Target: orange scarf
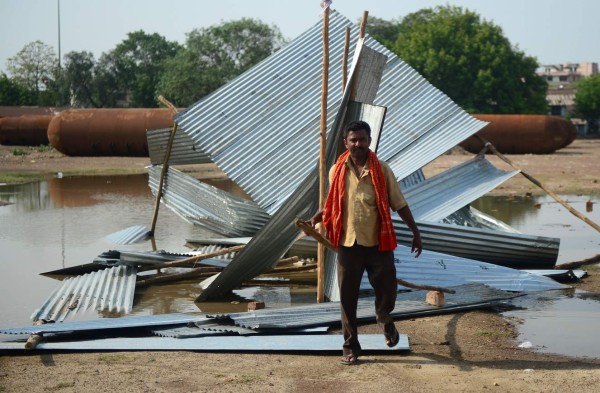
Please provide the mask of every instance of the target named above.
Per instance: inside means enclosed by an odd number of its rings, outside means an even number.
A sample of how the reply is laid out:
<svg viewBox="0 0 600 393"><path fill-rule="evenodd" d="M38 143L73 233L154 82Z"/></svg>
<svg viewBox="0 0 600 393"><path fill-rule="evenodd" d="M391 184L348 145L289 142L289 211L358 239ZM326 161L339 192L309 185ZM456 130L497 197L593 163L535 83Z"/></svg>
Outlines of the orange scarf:
<svg viewBox="0 0 600 393"><path fill-rule="evenodd" d="M329 239L336 249L339 245L343 231L342 218L343 202L345 191L345 177L347 167L345 163L349 155L349 151L345 151L338 159L335 164L332 182L328 196L323 211L323 222ZM367 160L368 166L375 191L378 210L380 219L379 236L379 251L391 251L395 249L397 245L396 235L393 226L391 218L387 189L384 175L378 159L375 153L369 150Z"/></svg>

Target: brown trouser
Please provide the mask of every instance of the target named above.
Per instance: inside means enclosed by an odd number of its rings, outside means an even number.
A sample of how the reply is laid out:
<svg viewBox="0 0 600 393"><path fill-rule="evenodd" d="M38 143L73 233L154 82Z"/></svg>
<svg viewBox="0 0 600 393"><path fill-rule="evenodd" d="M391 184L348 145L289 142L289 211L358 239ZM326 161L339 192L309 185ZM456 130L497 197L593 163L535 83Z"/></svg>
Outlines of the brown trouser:
<svg viewBox="0 0 600 393"><path fill-rule="evenodd" d="M392 321L390 314L395 305L397 289L396 272L392 250L384 252L378 250L378 246L370 247L361 246L356 244L351 247L339 246L337 262L339 287L341 307L341 321L344 340L343 351L344 355L354 354L356 356L360 355L361 348L358 340L357 323L357 306L361 280L366 269L371 285L375 292L375 308L377 323L382 329Z"/></svg>

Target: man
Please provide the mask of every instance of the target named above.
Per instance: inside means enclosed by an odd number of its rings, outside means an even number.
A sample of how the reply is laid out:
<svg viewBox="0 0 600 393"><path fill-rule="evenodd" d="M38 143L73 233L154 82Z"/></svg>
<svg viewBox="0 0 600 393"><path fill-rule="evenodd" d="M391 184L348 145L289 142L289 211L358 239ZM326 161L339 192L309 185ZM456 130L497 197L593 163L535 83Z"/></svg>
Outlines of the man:
<svg viewBox="0 0 600 393"><path fill-rule="evenodd" d="M418 257L422 251L421 237L411 212L402 194L392 171L386 163L379 161L374 152L369 149L371 141L371 128L365 121L353 121L345 127L343 139L347 151L341 155L329 173L330 190L323 210L314 215L310 221L313 226L322 221L325 226L327 236L338 252L337 265L341 307L341 320L344 339L342 363L348 365L357 363L361 349L357 333L357 305L361 279L365 269L368 274L369 280L375 292L375 307L377 323L383 331L388 346L392 347L398 344L399 335L390 314L395 305L397 289L396 272L394 262L393 251L396 247L396 236L391 219L390 208L398 213L406 225L411 229L413 236L411 251Z"/></svg>

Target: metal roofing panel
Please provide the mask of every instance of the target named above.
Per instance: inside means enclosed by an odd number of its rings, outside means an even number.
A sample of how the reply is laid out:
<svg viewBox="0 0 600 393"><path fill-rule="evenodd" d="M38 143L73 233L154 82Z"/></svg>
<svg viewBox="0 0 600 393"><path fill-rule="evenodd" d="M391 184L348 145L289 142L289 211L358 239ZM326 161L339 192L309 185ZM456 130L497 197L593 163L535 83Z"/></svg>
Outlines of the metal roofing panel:
<svg viewBox="0 0 600 393"><path fill-rule="evenodd" d="M465 309L473 307L488 307L492 304L519 296L520 294L506 292L477 283L464 284L454 287L456 294L445 294L446 303L442 306L433 306L425 302L426 291L415 291L398 293L394 310L391 315L396 318L426 313L432 315L448 312L450 310ZM339 324L340 318L340 306L338 301L318 304L280 309L265 309L241 313L219 315L218 317L233 320L236 325L251 329L264 328L293 328L331 324ZM357 316L359 321L375 321L374 297L361 297L358 302L357 309Z"/></svg>
<svg viewBox="0 0 600 393"><path fill-rule="evenodd" d="M170 166L166 175L163 188L163 194L161 201L172 210L187 221L214 233L224 236L244 236L253 235L258 229L262 227L269 217L267 213L252 201L235 196L227 192L202 182L171 167ZM149 175L149 184L152 192L156 194L160 180L161 165L148 167Z"/></svg>
<svg viewBox="0 0 600 393"><path fill-rule="evenodd" d="M121 265L82 275L65 279L57 289L52 293L41 307L32 314L32 320L41 320L62 322L66 318L78 312L90 309L102 311L129 313L132 309L136 278L136 270L134 266Z"/></svg>
<svg viewBox="0 0 600 393"><path fill-rule="evenodd" d="M410 247L399 246L394 252L397 274L401 279L417 284L430 285L446 287L471 282L483 283L495 288L510 291L528 292L561 289L568 287L544 276L532 274L527 272L496 265L424 250L418 259L410 251ZM364 287L369 287L368 280L363 280Z"/></svg>
<svg viewBox="0 0 600 393"><path fill-rule="evenodd" d="M560 239L541 236L516 233L447 224L418 221L417 224L420 230L423 241L424 248L428 250L486 262L514 268L527 268L534 269L551 268L555 265L559 249ZM393 215L392 220L396 232L398 243L409 247L412 242L412 233L397 215Z"/></svg>
<svg viewBox="0 0 600 393"><path fill-rule="evenodd" d="M144 315L128 316L116 318L104 318L86 321L73 321L56 324L57 323L20 327L0 328L0 333L5 334L34 334L55 333L77 331L85 331L109 329L116 329L142 327L180 325L205 320L208 318L203 314L190 314L172 313L174 314Z"/></svg>
<svg viewBox="0 0 600 393"><path fill-rule="evenodd" d="M209 155L201 151L200 147L193 142L189 135L177 129L174 139L169 157L169 165L177 165L198 164L211 163ZM163 128L165 129L147 130L147 138L150 161L152 165L156 165L163 164L172 128Z"/></svg>
<svg viewBox="0 0 600 393"><path fill-rule="evenodd" d="M321 335L275 335L271 336L261 335L196 337L181 339L166 337L112 338L55 342L42 342L36 346L35 351L102 351L115 350L124 351L129 350L152 351L174 350L183 351L230 351L234 352L249 351L272 351L276 352L293 351L305 352L310 351L332 351L339 352L344 340L342 335L325 334ZM367 351L396 352L409 350L408 336L401 333L399 344L393 348L388 348L380 334L363 334L360 339L363 353ZM0 350L13 350L23 348L23 343L18 344L13 342L0 343Z"/></svg>
<svg viewBox="0 0 600 393"><path fill-rule="evenodd" d="M496 169L482 154L454 167L403 191L415 220L435 222L439 221L480 197L518 173L517 171L504 171Z"/></svg>
<svg viewBox="0 0 600 393"><path fill-rule="evenodd" d="M210 280L204 280L208 285L203 287L201 294L197 297L197 301L207 300L225 293L249 279L257 276L273 268L280 257L287 251L297 238L301 231L294 225L296 218L312 216L317 210L319 178L318 169L314 163L312 172L308 174L297 188L295 192L290 195L267 223L252 239L248 244L219 275ZM354 98L353 93L354 87L366 85L372 87L378 85L378 72L369 72L370 67L381 67L381 63L367 61L363 63L361 55L362 41L360 39L357 51L349 76L342 103L338 109L334 123L333 138L327 141L326 152L326 159L327 167L331 167L335 161L338 142L342 132L341 120L347 118L346 109L350 100Z"/></svg>
<svg viewBox="0 0 600 393"><path fill-rule="evenodd" d="M228 176L242 187L263 208L268 209L290 194L310 172L317 161L322 63L322 25L318 23L288 45L229 83L176 116L176 121L213 159ZM378 151L380 158L391 163L397 178L403 178L488 124L468 115L394 54L367 36L365 44L388 57L380 88L373 103L388 108L385 125ZM329 38L330 62L329 67L328 130L332 129L342 97L340 89L342 60L346 26L351 28L351 48L357 45L358 27L334 10L330 17ZM261 142L260 149L248 149L248 136ZM330 130L328 138L334 137Z"/></svg>

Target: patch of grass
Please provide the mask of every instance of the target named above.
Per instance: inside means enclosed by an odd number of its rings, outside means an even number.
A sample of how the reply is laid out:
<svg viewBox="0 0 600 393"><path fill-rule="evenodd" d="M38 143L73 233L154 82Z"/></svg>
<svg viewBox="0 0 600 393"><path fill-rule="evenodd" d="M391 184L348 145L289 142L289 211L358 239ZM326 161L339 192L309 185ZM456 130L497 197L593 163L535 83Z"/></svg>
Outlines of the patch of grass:
<svg viewBox="0 0 600 393"><path fill-rule="evenodd" d="M6 173L0 173L0 184L21 184L36 181L44 180L47 175L37 172L22 172L18 173L12 172L8 172Z"/></svg>
<svg viewBox="0 0 600 393"><path fill-rule="evenodd" d="M25 156L30 154L30 153L24 150L19 148L16 148L12 150L12 155L17 156Z"/></svg>
<svg viewBox="0 0 600 393"><path fill-rule="evenodd" d="M0 385L0 393L5 392L6 392L6 388L4 386Z"/></svg>
<svg viewBox="0 0 600 393"><path fill-rule="evenodd" d="M476 335L479 336L499 337L510 337L513 335L509 332L506 332L490 330L481 330L476 332Z"/></svg>
<svg viewBox="0 0 600 393"><path fill-rule="evenodd" d="M35 148L35 150L38 152L49 152L54 151L54 147L51 145L40 145Z"/></svg>
<svg viewBox="0 0 600 393"><path fill-rule="evenodd" d="M259 381L261 378L257 375L255 375L243 374L239 376L238 381L240 383L251 383Z"/></svg>
<svg viewBox="0 0 600 393"><path fill-rule="evenodd" d="M75 386L75 382L61 382L51 387L45 387L44 390L49 391L57 391L62 389L74 387Z"/></svg>

